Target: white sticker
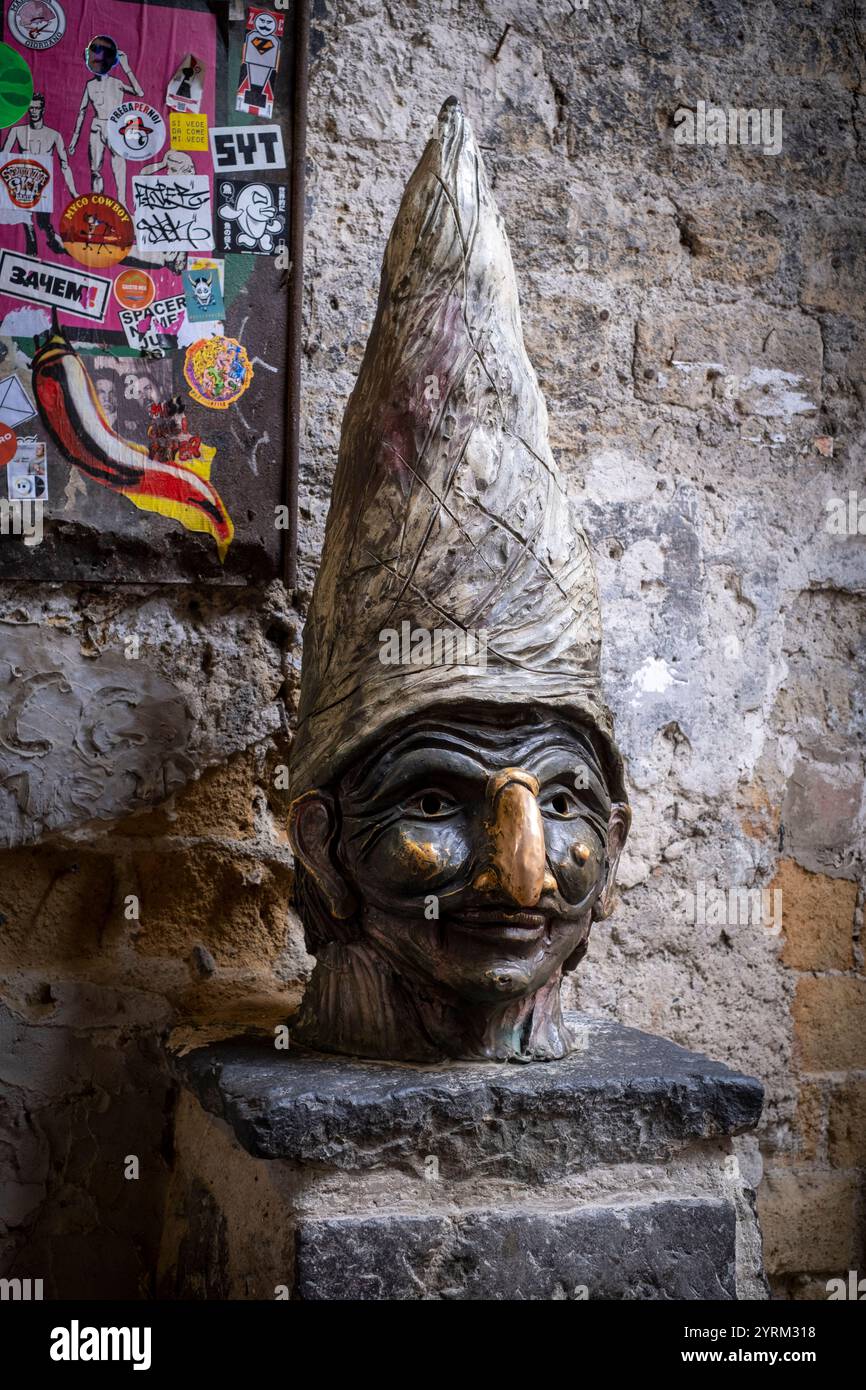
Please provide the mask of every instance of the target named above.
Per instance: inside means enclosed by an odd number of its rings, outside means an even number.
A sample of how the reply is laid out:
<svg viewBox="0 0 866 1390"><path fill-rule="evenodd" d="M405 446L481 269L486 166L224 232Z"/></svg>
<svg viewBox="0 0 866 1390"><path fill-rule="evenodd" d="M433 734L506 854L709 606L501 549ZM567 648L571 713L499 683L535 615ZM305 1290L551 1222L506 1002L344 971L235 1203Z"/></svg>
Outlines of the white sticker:
<svg viewBox="0 0 866 1390"><path fill-rule="evenodd" d="M208 175L179 175L175 176L133 176L133 212L136 242L142 251L201 251L213 248L213 235L210 184Z"/></svg>
<svg viewBox="0 0 866 1390"><path fill-rule="evenodd" d="M177 334L185 317L185 297L181 294L156 301L143 309L125 309L120 311L119 315L129 346L141 352L163 356L169 350L175 350L177 346Z"/></svg>
<svg viewBox="0 0 866 1390"><path fill-rule="evenodd" d="M204 67L194 55L187 53L178 67L167 88L166 99L167 106L179 112L188 112L199 113L203 94Z"/></svg>
<svg viewBox="0 0 866 1390"><path fill-rule="evenodd" d="M106 130L108 144L113 151L124 159L139 162L150 159L162 149L166 138L166 124L161 115L147 103L139 100L130 100L117 107L108 119Z"/></svg>
<svg viewBox="0 0 866 1390"><path fill-rule="evenodd" d="M15 457L6 465L8 494L10 499L20 501L46 501L48 497L48 487L46 446L44 442L34 439L29 440L18 440Z"/></svg>
<svg viewBox="0 0 866 1390"><path fill-rule="evenodd" d="M21 424L36 414L35 408L17 377L13 373L0 381L0 423L17 431Z"/></svg>
<svg viewBox="0 0 866 1390"><path fill-rule="evenodd" d="M282 133L278 124L258 127L226 127L212 128L210 132L211 151L216 172L221 173L282 169L286 167Z"/></svg>
<svg viewBox="0 0 866 1390"><path fill-rule="evenodd" d="M39 51L53 47L64 35L66 28L66 17L58 0L12 0L7 19L12 36L21 44L32 50Z"/></svg>
<svg viewBox="0 0 866 1390"><path fill-rule="evenodd" d="M49 213L53 211L53 168L40 160L29 156L15 156L5 159L0 155L0 223L5 224L28 222L34 213Z"/></svg>
<svg viewBox="0 0 866 1390"><path fill-rule="evenodd" d="M63 309L70 314L101 322L104 318L111 286L110 280L81 271L53 264L3 249L0 253L0 292L22 300Z"/></svg>

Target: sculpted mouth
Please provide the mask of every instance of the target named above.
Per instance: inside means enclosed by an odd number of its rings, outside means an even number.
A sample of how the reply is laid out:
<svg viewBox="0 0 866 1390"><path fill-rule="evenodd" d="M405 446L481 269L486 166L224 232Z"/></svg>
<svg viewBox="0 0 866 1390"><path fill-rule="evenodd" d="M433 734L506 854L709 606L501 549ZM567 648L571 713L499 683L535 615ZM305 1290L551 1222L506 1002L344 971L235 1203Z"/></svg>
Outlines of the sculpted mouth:
<svg viewBox="0 0 866 1390"><path fill-rule="evenodd" d="M467 908L458 913L449 914L447 922L457 930L481 937L493 937L518 941L534 940L541 937L547 927L548 919L546 913L530 910L499 908L473 909Z"/></svg>

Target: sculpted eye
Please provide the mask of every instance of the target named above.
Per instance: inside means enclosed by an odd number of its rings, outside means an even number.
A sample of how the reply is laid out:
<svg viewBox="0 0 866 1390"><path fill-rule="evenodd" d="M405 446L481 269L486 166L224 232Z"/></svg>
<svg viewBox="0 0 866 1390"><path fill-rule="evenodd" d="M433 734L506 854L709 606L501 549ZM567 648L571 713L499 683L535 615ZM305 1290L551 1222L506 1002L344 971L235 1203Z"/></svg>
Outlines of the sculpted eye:
<svg viewBox="0 0 866 1390"><path fill-rule="evenodd" d="M575 797L567 791L560 789L553 792L543 799L541 806L543 813L559 818L571 818L581 814L581 806Z"/></svg>
<svg viewBox="0 0 866 1390"><path fill-rule="evenodd" d="M406 809L409 814L429 819L436 819L450 815L457 807L457 803L447 794L434 790L427 790L415 798L407 805Z"/></svg>

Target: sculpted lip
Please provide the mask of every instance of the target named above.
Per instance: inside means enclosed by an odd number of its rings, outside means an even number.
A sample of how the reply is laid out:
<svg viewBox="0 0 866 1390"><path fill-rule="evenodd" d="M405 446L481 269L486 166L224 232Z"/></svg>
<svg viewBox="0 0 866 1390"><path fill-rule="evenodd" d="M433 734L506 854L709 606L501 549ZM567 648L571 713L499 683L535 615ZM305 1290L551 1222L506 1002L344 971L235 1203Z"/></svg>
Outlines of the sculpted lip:
<svg viewBox="0 0 866 1390"><path fill-rule="evenodd" d="M446 923L458 930L482 937L489 936L522 941L537 939L544 933L547 923L546 913L529 910L511 910L504 908L482 909L468 909L449 915Z"/></svg>

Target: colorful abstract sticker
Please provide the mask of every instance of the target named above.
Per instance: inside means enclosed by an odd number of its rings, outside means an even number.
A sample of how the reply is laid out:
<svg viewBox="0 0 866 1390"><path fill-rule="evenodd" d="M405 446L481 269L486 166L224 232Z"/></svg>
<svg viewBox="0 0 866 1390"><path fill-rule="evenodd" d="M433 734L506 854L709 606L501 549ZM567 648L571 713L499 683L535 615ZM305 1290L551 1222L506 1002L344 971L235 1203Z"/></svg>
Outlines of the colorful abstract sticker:
<svg viewBox="0 0 866 1390"><path fill-rule="evenodd" d="M155 286L152 277L145 271L137 269L127 269L119 274L113 284L115 298L123 309L145 309L153 300L155 293Z"/></svg>
<svg viewBox="0 0 866 1390"><path fill-rule="evenodd" d="M208 152L208 120L205 114L192 114L173 112L170 116L170 134L171 144L174 149L186 151Z"/></svg>
<svg viewBox="0 0 866 1390"><path fill-rule="evenodd" d="M284 17L268 10L250 7L247 13L246 35L242 55L241 81L237 92L236 109L241 112L270 119L273 113L274 81L279 64L281 40L284 32Z"/></svg>
<svg viewBox="0 0 866 1390"><path fill-rule="evenodd" d="M166 137L166 125L161 115L145 101L131 100L122 103L111 113L106 126L106 138L111 149L124 160L139 162L151 159L162 150Z"/></svg>
<svg viewBox="0 0 866 1390"><path fill-rule="evenodd" d="M223 319L225 315L225 308L219 274L216 268L204 268L196 270L187 270L181 273L185 297L187 319L191 322L202 322Z"/></svg>
<svg viewBox="0 0 866 1390"><path fill-rule="evenodd" d="M187 53L169 83L166 94L166 105L177 112L199 112L203 95L204 69L203 65L192 53Z"/></svg>
<svg viewBox="0 0 866 1390"><path fill-rule="evenodd" d="M255 254L274 255L280 243L280 233L285 232L285 188L258 181L227 179L220 181L217 200L217 249L229 252L241 251Z"/></svg>
<svg viewBox="0 0 866 1390"><path fill-rule="evenodd" d="M222 562L234 533L233 523L209 475L215 451L202 446L201 458L167 463L150 457L148 449L121 436L110 424L91 379L65 334L56 325L39 347L32 363L33 387L42 424L64 457L84 474L132 501L138 507L176 520L189 530L207 533L215 539L219 556Z"/></svg>
<svg viewBox="0 0 866 1390"><path fill-rule="evenodd" d="M108 195L95 193L85 195L75 200L66 208L59 225L59 233L68 254L80 263L91 268L104 268L120 262L128 253L133 243L133 226L131 217L125 208Z"/></svg>
<svg viewBox="0 0 866 1390"><path fill-rule="evenodd" d="M22 45L34 50L44 50L54 46L63 37L66 30L66 16L58 0L12 0L7 16L7 20L11 34Z"/></svg>
<svg viewBox="0 0 866 1390"><path fill-rule="evenodd" d="M192 398L200 404L209 408L224 409L234 404L246 391L253 377L253 370L245 349L237 340L224 337L215 337L193 343L186 351L184 373Z"/></svg>
<svg viewBox="0 0 866 1390"><path fill-rule="evenodd" d="M23 57L8 45L0 41L0 128L8 127L18 121L26 112L33 96L33 81L31 71Z"/></svg>

